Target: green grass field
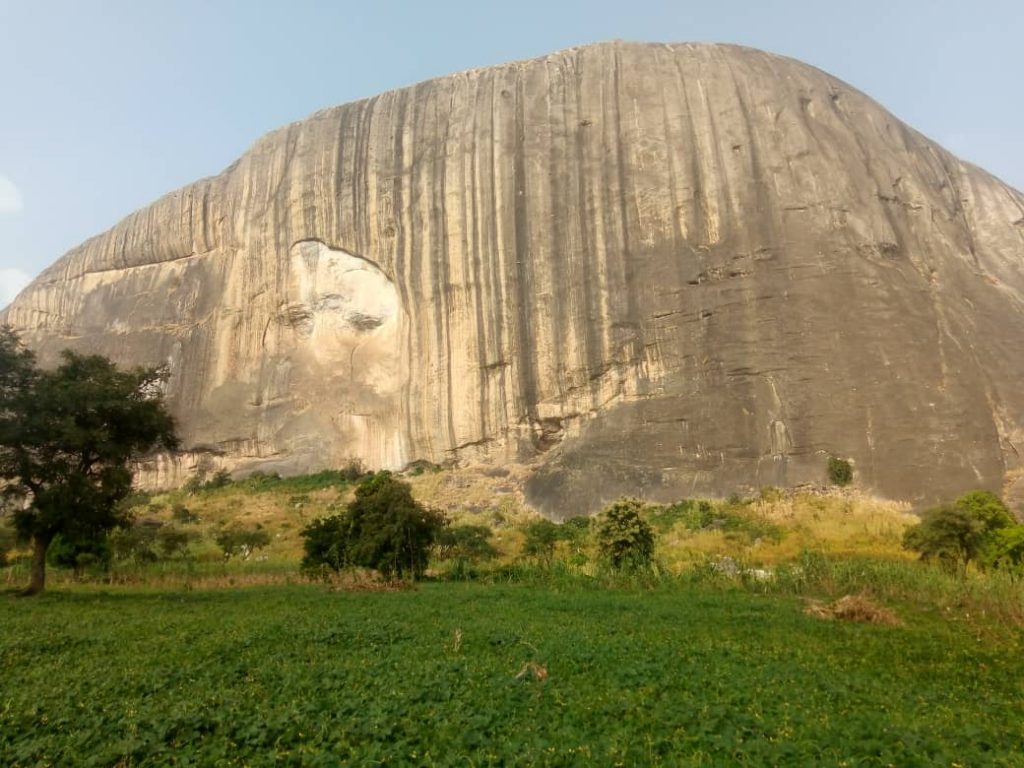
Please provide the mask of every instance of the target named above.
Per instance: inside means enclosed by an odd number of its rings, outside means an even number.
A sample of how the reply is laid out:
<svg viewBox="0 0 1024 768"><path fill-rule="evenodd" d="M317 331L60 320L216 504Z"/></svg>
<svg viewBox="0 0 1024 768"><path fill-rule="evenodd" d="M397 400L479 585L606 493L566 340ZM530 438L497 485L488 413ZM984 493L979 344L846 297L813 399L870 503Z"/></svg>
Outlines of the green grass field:
<svg viewBox="0 0 1024 768"><path fill-rule="evenodd" d="M0 766L151 765L897 765L1024 765L1024 641L1012 631L905 608L902 627L826 621L806 615L800 598L702 586L627 590L566 586L427 583L412 591L339 593L314 584L202 591L85 587L61 588L33 601L0 595Z"/></svg>

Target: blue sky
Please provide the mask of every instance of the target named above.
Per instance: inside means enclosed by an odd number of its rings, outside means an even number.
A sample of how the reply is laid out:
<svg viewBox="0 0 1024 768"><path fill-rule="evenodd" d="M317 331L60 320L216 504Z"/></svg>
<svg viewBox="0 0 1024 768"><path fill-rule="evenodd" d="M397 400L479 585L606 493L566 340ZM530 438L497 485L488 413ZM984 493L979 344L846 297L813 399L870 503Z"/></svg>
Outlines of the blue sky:
<svg viewBox="0 0 1024 768"><path fill-rule="evenodd" d="M225 168L263 133L322 108L454 71L540 55L560 48L603 40L734 42L770 50L811 63L865 91L915 128L1020 189L1024 189L1023 2L1019 0L848 0L842 3L796 0L628 0L473 2L360 0L356 2L197 0L0 0L0 302L68 249L166 192Z"/></svg>

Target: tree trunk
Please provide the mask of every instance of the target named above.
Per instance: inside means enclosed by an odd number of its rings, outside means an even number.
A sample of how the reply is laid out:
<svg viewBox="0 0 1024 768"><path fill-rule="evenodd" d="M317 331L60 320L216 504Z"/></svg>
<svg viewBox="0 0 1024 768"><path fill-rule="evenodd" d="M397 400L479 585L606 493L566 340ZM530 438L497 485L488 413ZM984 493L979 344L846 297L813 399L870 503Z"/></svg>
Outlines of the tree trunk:
<svg viewBox="0 0 1024 768"><path fill-rule="evenodd" d="M26 597L43 593L45 586L46 553L53 537L45 537L35 536L33 540L33 551L30 584L22 594Z"/></svg>

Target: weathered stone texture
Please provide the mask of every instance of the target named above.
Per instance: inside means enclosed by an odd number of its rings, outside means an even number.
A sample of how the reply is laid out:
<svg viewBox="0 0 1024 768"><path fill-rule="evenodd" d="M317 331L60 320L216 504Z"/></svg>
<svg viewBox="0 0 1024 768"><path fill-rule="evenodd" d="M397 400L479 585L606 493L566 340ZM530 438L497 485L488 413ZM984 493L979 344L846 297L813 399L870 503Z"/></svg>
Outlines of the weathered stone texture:
<svg viewBox="0 0 1024 768"><path fill-rule="evenodd" d="M203 456L230 467L299 470L359 457L372 465L397 467L416 458L536 462L530 495L554 517L587 508L624 492L664 498L822 480L828 452L853 458L860 484L883 495L930 500L974 486L997 487L1021 466L1024 431L1024 196L942 149L839 80L792 60L739 47L613 43L455 75L327 110L267 135L225 172L171 194L68 253L35 281L7 311L7 317L46 356L65 346L102 352L122 361L171 365L170 397L191 453L153 464L154 477L174 482Z"/></svg>

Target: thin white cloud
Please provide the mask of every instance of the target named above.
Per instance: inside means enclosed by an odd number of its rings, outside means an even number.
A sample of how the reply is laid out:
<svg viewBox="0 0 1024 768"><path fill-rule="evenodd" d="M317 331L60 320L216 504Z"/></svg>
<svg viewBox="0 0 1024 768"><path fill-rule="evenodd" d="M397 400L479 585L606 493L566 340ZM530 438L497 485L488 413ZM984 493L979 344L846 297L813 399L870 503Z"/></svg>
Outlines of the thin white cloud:
<svg viewBox="0 0 1024 768"><path fill-rule="evenodd" d="M5 307L12 302L17 295L32 279L31 275L17 268L7 267L5 268L0 268L0 308Z"/></svg>
<svg viewBox="0 0 1024 768"><path fill-rule="evenodd" d="M17 186L6 176L0 175L0 214L16 214L21 212L23 208L23 202L21 193Z"/></svg>

